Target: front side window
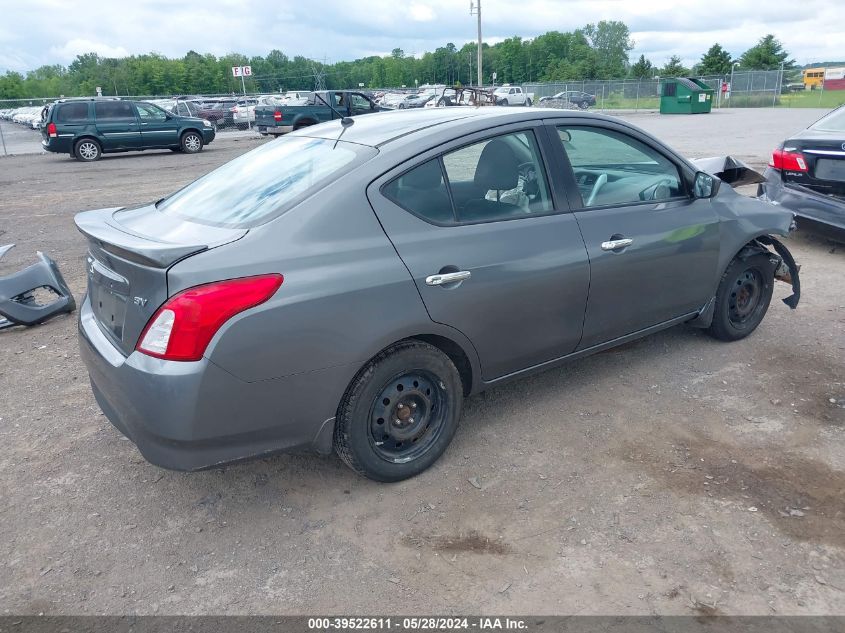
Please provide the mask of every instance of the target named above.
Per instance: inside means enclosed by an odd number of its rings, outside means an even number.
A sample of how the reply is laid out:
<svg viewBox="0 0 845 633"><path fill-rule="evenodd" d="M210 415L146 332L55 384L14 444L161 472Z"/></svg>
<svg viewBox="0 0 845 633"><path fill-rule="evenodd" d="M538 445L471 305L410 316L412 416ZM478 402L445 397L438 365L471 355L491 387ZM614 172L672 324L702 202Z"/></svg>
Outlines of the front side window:
<svg viewBox="0 0 845 633"><path fill-rule="evenodd" d="M684 196L685 192L677 166L655 149L625 134L604 128L568 127L558 127L558 132L571 165L585 207L632 204L641 202L665 200Z"/></svg>
<svg viewBox="0 0 845 633"><path fill-rule="evenodd" d="M135 104L142 122L166 121L167 115L165 111L151 104L145 103L137 103Z"/></svg>
<svg viewBox="0 0 845 633"><path fill-rule="evenodd" d="M487 222L547 213L553 209L542 160L533 132L518 132L498 136L454 150L420 165L390 182L383 190L387 197L422 218L439 224Z"/></svg>
<svg viewBox="0 0 845 633"><path fill-rule="evenodd" d="M358 164L377 154L375 149L356 144L304 137L287 137L261 146L227 163L168 197L156 206L160 211L210 225L243 228L255 226L284 211L299 200L332 182Z"/></svg>
<svg viewBox="0 0 845 633"><path fill-rule="evenodd" d="M60 123L76 123L86 121L88 117L88 102L70 102L61 104L56 115L56 121Z"/></svg>

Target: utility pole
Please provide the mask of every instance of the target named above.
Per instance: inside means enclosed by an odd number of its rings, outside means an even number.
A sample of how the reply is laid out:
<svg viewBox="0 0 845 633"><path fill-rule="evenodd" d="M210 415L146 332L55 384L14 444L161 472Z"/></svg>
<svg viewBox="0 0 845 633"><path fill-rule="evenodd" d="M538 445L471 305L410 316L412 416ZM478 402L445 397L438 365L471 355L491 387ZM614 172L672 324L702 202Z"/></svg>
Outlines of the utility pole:
<svg viewBox="0 0 845 633"><path fill-rule="evenodd" d="M470 7L470 15L477 14L477 67L478 87L483 87L482 57L482 38L481 15L481 0L471 0Z"/></svg>

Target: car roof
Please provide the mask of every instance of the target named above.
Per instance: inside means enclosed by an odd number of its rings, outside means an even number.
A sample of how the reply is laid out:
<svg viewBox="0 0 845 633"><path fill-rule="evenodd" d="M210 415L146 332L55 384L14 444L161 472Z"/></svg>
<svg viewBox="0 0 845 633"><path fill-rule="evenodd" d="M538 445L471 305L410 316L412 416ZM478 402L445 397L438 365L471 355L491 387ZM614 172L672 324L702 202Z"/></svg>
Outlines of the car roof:
<svg viewBox="0 0 845 633"><path fill-rule="evenodd" d="M595 114L548 108L488 107L445 107L439 108L387 111L358 116L354 118L354 124L344 129L339 119L305 128L291 134L336 140L341 132L343 141L378 147L401 140L415 143L417 135L424 131L436 128L440 131L454 130L460 133L470 133L490 126L562 116L590 119L607 119L603 116Z"/></svg>

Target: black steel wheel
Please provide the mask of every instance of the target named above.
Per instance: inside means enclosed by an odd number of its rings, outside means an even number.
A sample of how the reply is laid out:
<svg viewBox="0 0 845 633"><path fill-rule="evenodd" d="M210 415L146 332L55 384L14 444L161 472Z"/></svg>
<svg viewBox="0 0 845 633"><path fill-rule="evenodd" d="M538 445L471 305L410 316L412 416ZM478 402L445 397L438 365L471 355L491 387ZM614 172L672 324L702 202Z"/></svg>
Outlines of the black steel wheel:
<svg viewBox="0 0 845 633"><path fill-rule="evenodd" d="M442 455L457 430L463 395L463 387L459 373L450 359L438 349L422 341L408 340L396 344L379 354L362 369L352 382L339 406L335 427L334 441L336 453L354 470L374 480L389 482L402 480L416 475L428 468Z"/></svg>
<svg viewBox="0 0 845 633"><path fill-rule="evenodd" d="M721 340L730 341L738 340L747 336L756 329L766 314L772 296L776 263L771 255L759 253L747 257L734 259L725 271L717 291L713 320L708 333Z"/></svg>

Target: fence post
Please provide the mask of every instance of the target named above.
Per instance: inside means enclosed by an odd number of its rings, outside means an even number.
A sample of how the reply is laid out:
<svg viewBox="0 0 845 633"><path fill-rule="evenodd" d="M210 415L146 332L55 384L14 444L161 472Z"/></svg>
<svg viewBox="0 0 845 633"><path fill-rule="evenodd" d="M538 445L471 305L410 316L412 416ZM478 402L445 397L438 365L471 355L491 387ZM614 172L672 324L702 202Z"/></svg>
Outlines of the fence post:
<svg viewBox="0 0 845 633"><path fill-rule="evenodd" d="M637 84L636 99L635 110L636 111L638 111L639 100L640 88L640 82L638 79Z"/></svg>
<svg viewBox="0 0 845 633"><path fill-rule="evenodd" d="M4 135L3 130L3 125L4 124L0 123L0 141L2 141L4 155L8 155L8 153L6 147Z"/></svg>

